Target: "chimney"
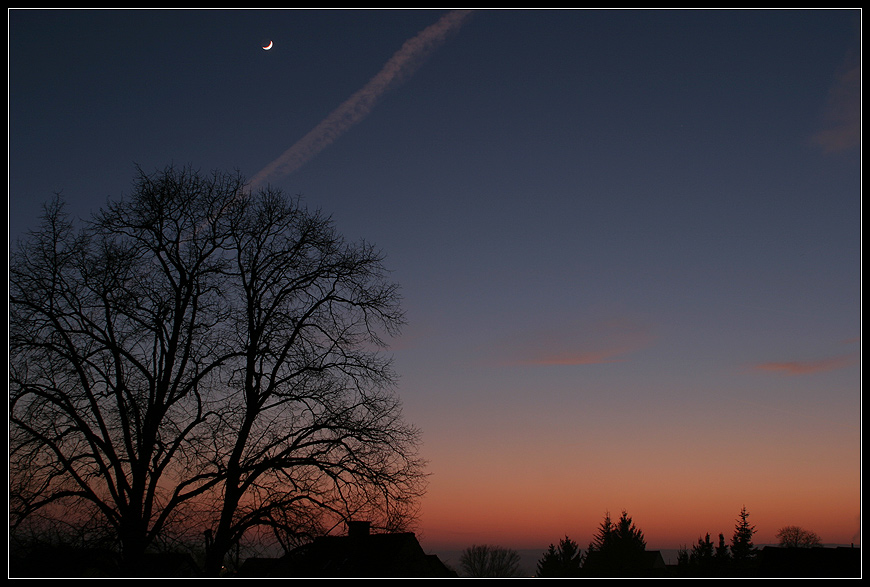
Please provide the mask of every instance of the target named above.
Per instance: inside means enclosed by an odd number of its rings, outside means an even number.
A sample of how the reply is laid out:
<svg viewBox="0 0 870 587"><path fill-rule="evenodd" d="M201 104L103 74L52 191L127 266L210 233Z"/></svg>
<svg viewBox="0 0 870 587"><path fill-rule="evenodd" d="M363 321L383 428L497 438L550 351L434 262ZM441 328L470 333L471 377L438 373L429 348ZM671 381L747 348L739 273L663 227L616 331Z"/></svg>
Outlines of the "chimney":
<svg viewBox="0 0 870 587"><path fill-rule="evenodd" d="M362 537L370 535L370 521L346 521L347 529L349 537Z"/></svg>

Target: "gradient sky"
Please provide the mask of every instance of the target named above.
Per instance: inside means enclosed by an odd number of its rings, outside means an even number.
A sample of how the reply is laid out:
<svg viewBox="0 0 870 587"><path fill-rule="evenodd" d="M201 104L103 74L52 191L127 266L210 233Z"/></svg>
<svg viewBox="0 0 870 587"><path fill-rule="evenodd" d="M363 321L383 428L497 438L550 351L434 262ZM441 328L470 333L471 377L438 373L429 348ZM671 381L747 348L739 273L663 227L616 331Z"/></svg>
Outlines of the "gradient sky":
<svg viewBox="0 0 870 587"><path fill-rule="evenodd" d="M860 543L861 323L860 10L651 11L482 11L421 34L448 14L443 11L97 11L9 11L9 223L12 242L37 224L40 206L59 190L81 216L130 191L137 163L149 172L172 164L243 172L250 179L286 163L269 182L330 213L345 237L376 242L402 288L409 325L392 346L406 419L420 427L431 479L417 531L427 551L487 543L541 551L567 534L585 547L606 512L629 511L652 548L675 548L708 533L729 537L744 504L757 528L756 543L770 543L782 525L804 525L828 543Z"/></svg>

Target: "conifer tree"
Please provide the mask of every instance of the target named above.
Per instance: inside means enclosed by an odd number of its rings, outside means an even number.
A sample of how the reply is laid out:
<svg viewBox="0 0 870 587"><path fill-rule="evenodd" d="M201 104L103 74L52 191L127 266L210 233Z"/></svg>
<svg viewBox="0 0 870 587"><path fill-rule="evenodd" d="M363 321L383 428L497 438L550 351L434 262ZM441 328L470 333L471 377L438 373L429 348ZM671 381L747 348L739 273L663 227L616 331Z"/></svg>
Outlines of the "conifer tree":
<svg viewBox="0 0 870 587"><path fill-rule="evenodd" d="M554 544L550 544L548 550L538 563L536 577L558 578L575 577L579 576L582 560L582 553L578 546L578 544L567 537L559 541L558 549Z"/></svg>
<svg viewBox="0 0 870 587"><path fill-rule="evenodd" d="M726 566L730 562L731 558L728 545L725 542L724 533L719 533L719 542L715 552L715 557L717 565L719 568Z"/></svg>
<svg viewBox="0 0 870 587"><path fill-rule="evenodd" d="M645 539L641 530L633 523L632 518L628 516L624 509L616 525L616 541L620 549L626 552L635 552L644 551L646 547Z"/></svg>
<svg viewBox="0 0 870 587"><path fill-rule="evenodd" d="M690 556L689 551L686 545L682 545L678 550L677 557L677 567L687 567L690 563Z"/></svg>
<svg viewBox="0 0 870 587"><path fill-rule="evenodd" d="M588 547L588 551L603 551L611 544L614 534L615 528L612 522L609 512L605 512L605 517Z"/></svg>
<svg viewBox="0 0 870 587"><path fill-rule="evenodd" d="M624 509L618 521L613 523L608 512L589 546L584 569L597 574L609 574L638 571L642 565L643 555L646 545L642 531L633 522L631 518Z"/></svg>
<svg viewBox="0 0 870 587"><path fill-rule="evenodd" d="M757 553L757 549L753 546L752 537L755 532L755 526L748 522L749 513L744 505L740 512L731 541L731 551L734 562L740 564L744 564L754 559Z"/></svg>
<svg viewBox="0 0 870 587"><path fill-rule="evenodd" d="M691 564L703 567L711 567L714 559L714 546L710 539L710 535L708 532L703 540L699 537L697 544L693 546L690 556L690 560Z"/></svg>

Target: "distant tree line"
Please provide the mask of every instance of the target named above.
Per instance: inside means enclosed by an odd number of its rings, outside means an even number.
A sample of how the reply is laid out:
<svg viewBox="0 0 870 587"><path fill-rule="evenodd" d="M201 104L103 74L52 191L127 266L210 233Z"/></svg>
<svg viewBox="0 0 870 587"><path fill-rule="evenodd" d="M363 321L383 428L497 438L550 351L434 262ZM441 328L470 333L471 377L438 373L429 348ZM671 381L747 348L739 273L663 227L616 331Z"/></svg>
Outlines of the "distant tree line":
<svg viewBox="0 0 870 587"><path fill-rule="evenodd" d="M566 535L556 544L551 544L536 565L535 576L546 578L644 576L665 570L653 568L653 552L647 552L644 534L624 509L615 522L607 511L584 553L576 542ZM689 551L685 548L680 550L679 565L713 567L714 562L723 565L734 565L735 561L750 560L756 552L751 539L756 529L748 521L748 512L744 507L740 513L730 547L724 543L724 537L721 533L718 547L711 543L709 534ZM465 549L460 559L460 566L466 575L472 577L510 577L517 576L520 555L515 551L497 546L475 546Z"/></svg>
<svg viewBox="0 0 870 587"><path fill-rule="evenodd" d="M556 544L551 543L537 563L534 576L546 578L638 576L656 575L657 571L651 565L653 553L647 551L644 535L625 510L615 522L607 512L585 551L581 550L577 542L566 536ZM717 542L712 541L709 532L690 548L684 546L678 551L677 573L696 576L738 575L752 568L757 561L759 551L752 541L757 528L749 522L749 513L745 506L739 512L730 541L726 542L725 534L719 533ZM497 546L475 546L465 549L460 560L460 566L466 575L472 577L517 577L519 556L515 551ZM786 526L777 533L780 547L791 548L821 546L821 540L815 533L796 526Z"/></svg>
<svg viewBox="0 0 870 587"><path fill-rule="evenodd" d="M756 527L748 522L749 513L745 506L740 511L731 539L730 544L726 544L724 534L720 533L717 545L711 542L709 532L703 538L699 538L696 544L689 551L685 546L678 552L678 566L684 569L691 569L702 574L715 574L730 570L745 568L753 563L757 557L758 549L754 546L752 538L756 531Z"/></svg>

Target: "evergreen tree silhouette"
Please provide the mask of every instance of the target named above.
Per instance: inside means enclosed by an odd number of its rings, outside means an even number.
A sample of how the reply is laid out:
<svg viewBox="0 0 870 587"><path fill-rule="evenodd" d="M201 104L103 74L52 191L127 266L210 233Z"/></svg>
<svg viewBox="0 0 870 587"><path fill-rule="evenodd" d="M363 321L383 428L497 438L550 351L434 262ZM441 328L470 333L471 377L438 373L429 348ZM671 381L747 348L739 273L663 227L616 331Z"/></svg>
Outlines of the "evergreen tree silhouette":
<svg viewBox="0 0 870 587"><path fill-rule="evenodd" d="M609 512L605 512L605 517L588 547L588 551L604 551L611 544L615 530Z"/></svg>
<svg viewBox="0 0 870 587"><path fill-rule="evenodd" d="M710 539L710 535L708 532L704 539L699 538L697 544L692 549L690 556L690 563L697 566L707 569L712 567L714 559L714 546Z"/></svg>
<svg viewBox="0 0 870 587"><path fill-rule="evenodd" d="M757 551L752 542L752 537L755 532L755 526L748 522L749 513L744 505L740 512L731 541L731 550L733 561L738 565L745 565L755 559Z"/></svg>
<svg viewBox="0 0 870 587"><path fill-rule="evenodd" d="M727 566L731 560L731 556L728 545L725 542L724 534L719 532L719 542L717 548L716 546L715 555L716 567L721 569Z"/></svg>
<svg viewBox="0 0 870 587"><path fill-rule="evenodd" d="M559 578L575 577L579 576L582 562L582 553L578 546L578 544L567 537L559 541L558 549L554 544L550 544L548 550L537 564L537 568L536 577Z"/></svg>
<svg viewBox="0 0 870 587"><path fill-rule="evenodd" d="M630 573L636 572L642 569L644 552L646 548L645 540L642 532L633 522L631 518L624 509L619 519L614 525L608 512L589 546L584 569L593 574L602 574L606 575Z"/></svg>

